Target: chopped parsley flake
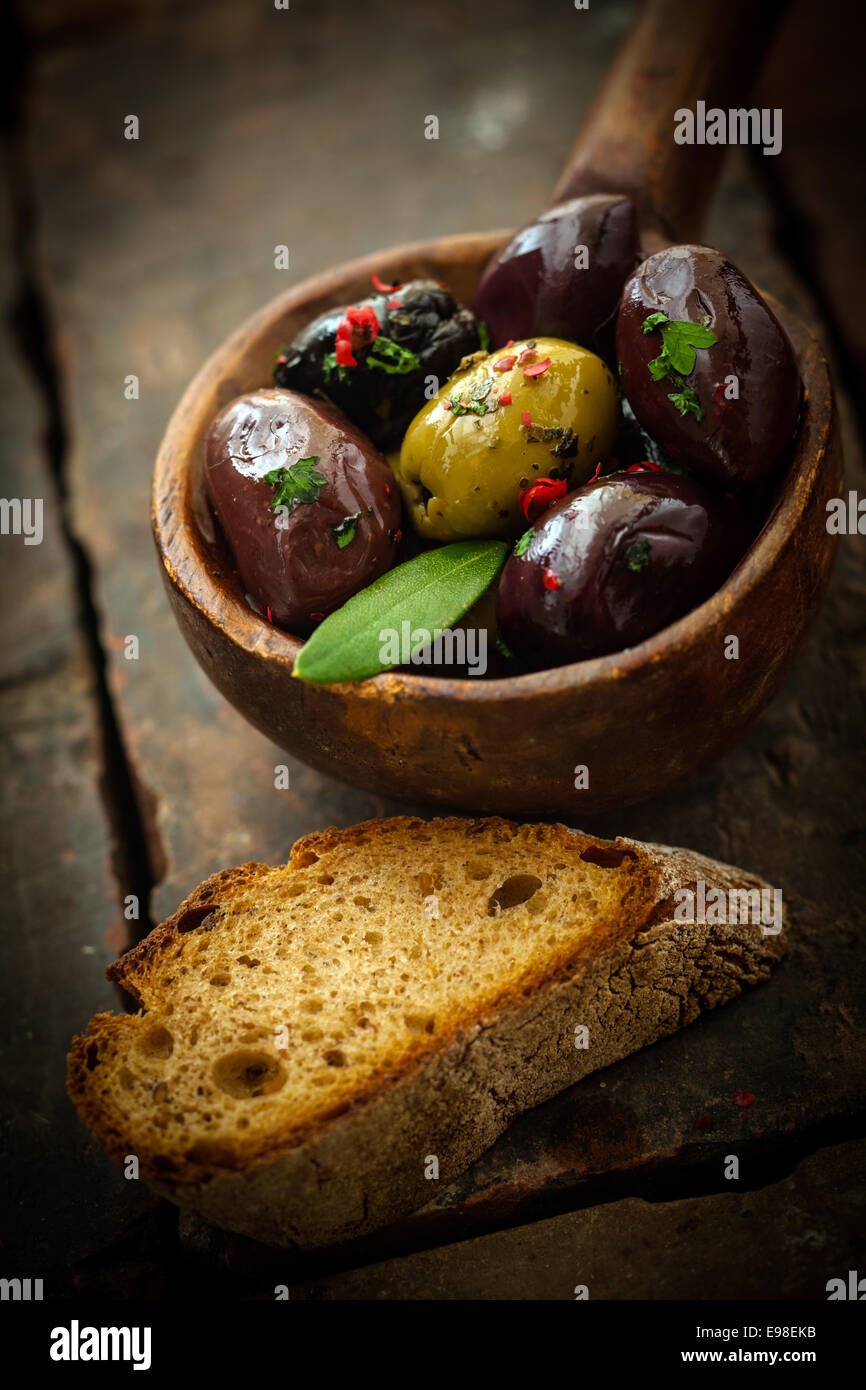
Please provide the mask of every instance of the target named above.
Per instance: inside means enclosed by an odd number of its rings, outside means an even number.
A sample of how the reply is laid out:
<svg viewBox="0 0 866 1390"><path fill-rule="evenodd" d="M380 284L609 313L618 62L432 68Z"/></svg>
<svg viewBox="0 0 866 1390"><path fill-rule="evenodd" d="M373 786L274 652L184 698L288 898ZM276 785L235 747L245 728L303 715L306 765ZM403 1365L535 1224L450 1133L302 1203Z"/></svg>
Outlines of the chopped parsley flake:
<svg viewBox="0 0 866 1390"><path fill-rule="evenodd" d="M645 568L650 562L652 546L648 540L642 540L630 546L626 553L626 561L629 569L634 572L638 572Z"/></svg>
<svg viewBox="0 0 866 1390"><path fill-rule="evenodd" d="M718 342L718 338L706 325L684 321L671 320L661 311L646 316L641 329L646 334L658 328L662 336L662 352L648 363L648 369L653 380L660 381L667 377L671 377L679 389L667 396L683 417L691 413L698 419L702 419L704 412L693 389L683 379L694 371L696 360L696 349L708 349Z"/></svg>
<svg viewBox="0 0 866 1390"><path fill-rule="evenodd" d="M372 508L348 516L336 526L331 529L339 548L346 548L355 538L359 520L363 517L371 515Z"/></svg>
<svg viewBox="0 0 866 1390"><path fill-rule="evenodd" d="M478 383L472 390L472 398L466 397L460 389L453 392L450 399L450 408L454 416L460 416L471 412L481 417L496 408L496 402L489 402L485 399L489 394L492 383Z"/></svg>
<svg viewBox="0 0 866 1390"><path fill-rule="evenodd" d="M329 385L335 372L338 380L341 384L346 384L349 379L349 369L346 365L337 363L336 352L332 351L324 356L322 364L325 380Z"/></svg>
<svg viewBox="0 0 866 1390"><path fill-rule="evenodd" d="M288 467L283 467L272 470L265 474L264 478L276 491L270 505L271 510L276 510L280 505L291 507L295 501L302 503L314 503L318 496L318 489L326 484L327 479L313 469L318 460L318 455L299 460Z"/></svg>
<svg viewBox="0 0 866 1390"><path fill-rule="evenodd" d="M418 368L419 362L415 353L409 349L401 346L390 338L380 333L374 341L365 360L365 366L372 368L377 368L390 374L406 374Z"/></svg>
<svg viewBox="0 0 866 1390"><path fill-rule="evenodd" d="M668 398L677 408L682 417L686 417L690 411L698 420L702 419L704 412L694 391L690 386L683 384L681 390L669 394Z"/></svg>
<svg viewBox="0 0 866 1390"><path fill-rule="evenodd" d="M523 533L514 546L514 555L521 556L525 553L529 546L532 537L534 528L530 528Z"/></svg>

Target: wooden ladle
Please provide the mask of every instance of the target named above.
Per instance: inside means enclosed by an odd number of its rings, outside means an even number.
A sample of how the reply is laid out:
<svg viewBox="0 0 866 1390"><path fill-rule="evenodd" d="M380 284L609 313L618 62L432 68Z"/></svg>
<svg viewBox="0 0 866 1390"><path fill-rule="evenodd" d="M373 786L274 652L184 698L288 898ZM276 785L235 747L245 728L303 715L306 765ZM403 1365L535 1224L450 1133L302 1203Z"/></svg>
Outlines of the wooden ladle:
<svg viewBox="0 0 866 1390"><path fill-rule="evenodd" d="M772 303L796 350L804 387L801 420L767 520L751 548L725 584L702 606L634 648L609 656L503 680L458 679L395 672L354 684L313 686L291 677L301 641L269 625L251 609L204 498L200 453L209 422L228 399L269 382L273 353L316 314L367 294L373 269L405 281L424 274L446 282L460 300L469 301L481 272L506 235L494 233L449 237L388 249L313 277L266 305L217 349L192 381L169 424L156 461L152 502L153 530L173 610L195 657L220 691L262 732L295 756L341 779L398 797L479 812L575 818L647 798L717 758L736 743L776 692L822 602L836 545L826 529L826 502L841 489L841 454L826 359L807 327L777 303ZM589 192L627 192L641 209L645 248L699 237L725 149L673 143L674 111L702 101L725 108L744 99L779 7L738 0L709 0L699 5L650 0L625 39L557 186L554 200ZM739 660L724 660L725 637L739 637Z"/></svg>

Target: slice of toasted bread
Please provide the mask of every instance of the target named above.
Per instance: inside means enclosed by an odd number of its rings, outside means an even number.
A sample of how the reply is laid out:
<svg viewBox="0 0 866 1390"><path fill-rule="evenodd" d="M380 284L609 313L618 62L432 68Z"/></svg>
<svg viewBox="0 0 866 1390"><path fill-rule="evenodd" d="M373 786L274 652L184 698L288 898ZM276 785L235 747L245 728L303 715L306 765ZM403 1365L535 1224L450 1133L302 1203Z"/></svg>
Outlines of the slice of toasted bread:
<svg viewBox="0 0 866 1390"><path fill-rule="evenodd" d="M494 1141L516 1115L586 1075L672 1032L767 976L783 950L781 933L768 934L757 921L707 925L678 920L676 892L681 887L761 890L761 880L687 851L592 838L558 825L519 825L500 820L395 818L312 835L295 845L288 867L248 864L213 876L107 973L142 1004L137 1015L98 1014L71 1047L68 1089L81 1115L117 1161L134 1156L154 1189L222 1226L273 1243L315 1247L362 1233L426 1202L441 1182L454 1177Z"/></svg>

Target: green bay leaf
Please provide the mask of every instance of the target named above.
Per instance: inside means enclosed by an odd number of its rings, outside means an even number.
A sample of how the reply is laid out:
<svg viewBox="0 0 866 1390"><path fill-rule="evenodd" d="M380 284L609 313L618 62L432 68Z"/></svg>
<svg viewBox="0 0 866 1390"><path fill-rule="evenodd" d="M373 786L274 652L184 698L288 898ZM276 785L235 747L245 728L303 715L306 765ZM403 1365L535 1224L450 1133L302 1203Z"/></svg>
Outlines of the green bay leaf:
<svg viewBox="0 0 866 1390"><path fill-rule="evenodd" d="M329 683L363 679L390 668L380 657L383 630L401 633L404 621L410 623L410 631L423 629L430 633L452 627L492 583L503 563L509 547L502 541L469 541L452 543L424 553L392 569L347 601L344 605L324 620L303 646L296 661L293 675L310 682ZM420 650L425 643L418 642L412 650Z"/></svg>

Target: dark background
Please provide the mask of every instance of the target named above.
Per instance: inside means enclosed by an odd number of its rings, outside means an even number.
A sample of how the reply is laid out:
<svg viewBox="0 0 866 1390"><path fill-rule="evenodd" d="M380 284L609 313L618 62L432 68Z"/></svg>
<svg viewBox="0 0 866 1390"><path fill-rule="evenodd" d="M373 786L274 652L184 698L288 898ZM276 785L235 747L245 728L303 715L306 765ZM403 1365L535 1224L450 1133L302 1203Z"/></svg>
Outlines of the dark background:
<svg viewBox="0 0 866 1390"><path fill-rule="evenodd" d="M580 15L568 0L422 5L292 0L288 14L264 0L116 4L115 0L36 0L21 8L6 49L2 299L3 496L44 496L46 536L40 548L0 539L3 948L3 1209L0 1275L46 1276L46 1295L267 1295L275 1282L292 1282L293 1297L571 1297L575 1283L589 1282L592 1297L823 1298L826 1280L863 1264L863 1082L862 892L866 830L863 783L865 538L846 540L827 606L789 682L746 741L722 763L663 797L583 827L688 845L781 882L796 928L790 957L770 987L575 1088L527 1118L427 1210L355 1248L297 1259L190 1222L116 1174L75 1118L64 1091L65 1047L94 1010L118 1006L102 972L114 955L214 869L253 858L278 863L301 833L401 809L291 763L291 791L274 791L273 764L285 760L208 686L172 624L147 527L150 469L167 416L205 355L261 302L323 267L407 239L517 225L545 205L589 99L629 19L630 3L596 0ZM861 489L866 327L863 263L863 30L858 3L798 1L786 17L754 101L784 110L784 150L776 159L731 152L707 233L760 285L812 322L834 361L850 485ZM726 1153L742 1158L737 1190L721 1176ZM291 271L273 270L275 244L289 244ZM423 140L423 118L440 116L439 143ZM140 661L123 660L123 637L139 635ZM127 113L141 118L139 142L122 139ZM126 894L142 902L140 922L122 919ZM141 400L124 400L126 374L140 376ZM743 1087L757 1096L746 1110L731 1099Z"/></svg>

